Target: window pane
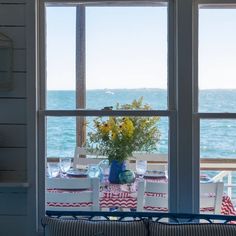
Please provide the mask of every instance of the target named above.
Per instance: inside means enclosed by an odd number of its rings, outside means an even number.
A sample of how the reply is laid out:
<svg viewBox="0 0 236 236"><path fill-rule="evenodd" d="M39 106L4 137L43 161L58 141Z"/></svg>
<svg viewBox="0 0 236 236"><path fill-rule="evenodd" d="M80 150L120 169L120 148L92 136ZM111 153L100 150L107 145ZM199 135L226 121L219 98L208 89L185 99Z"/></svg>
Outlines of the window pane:
<svg viewBox="0 0 236 236"><path fill-rule="evenodd" d="M233 210L233 204L235 207L236 203L236 190L235 186L236 180L236 120L229 120L225 119L221 120L201 120L200 125L200 146L201 168L201 184L215 182L224 182L224 191L225 195L223 198L223 202L224 206L221 211L222 214L230 214Z"/></svg>
<svg viewBox="0 0 236 236"><path fill-rule="evenodd" d="M47 117L46 141L46 157L60 157L73 156L76 144L76 117Z"/></svg>
<svg viewBox="0 0 236 236"><path fill-rule="evenodd" d="M236 65L235 57L236 51L236 47L235 43L236 39L236 34L233 29L236 27L236 9L211 9L199 8L199 64L198 62L199 69L199 110L202 112L236 112L236 73L235 69Z"/></svg>
<svg viewBox="0 0 236 236"><path fill-rule="evenodd" d="M46 141L47 149L46 157L58 157L73 156L76 145L76 117L47 117ZM155 146L157 147L152 150L148 150L152 153L157 153L166 155L167 159L168 151L168 135L169 119L166 117L161 117L156 121L156 125L150 127L156 127L159 135L158 141ZM84 130L85 134L83 144L89 141L88 137L90 136L87 134L95 131L95 120L100 118L98 117L87 117L85 118L81 117L85 128ZM154 117L132 117L135 119L141 120L141 124L140 122L139 125L144 125L145 128L145 121L148 125L148 122L153 122ZM109 118L104 116L101 120L105 123ZM145 152L145 147L141 150L135 150L135 152ZM121 117L117 117L117 119L121 119ZM77 128L80 124L78 122ZM138 128L141 130L141 126ZM150 140L152 139L150 136Z"/></svg>
<svg viewBox="0 0 236 236"><path fill-rule="evenodd" d="M75 35L76 11L76 7L61 7L51 6L46 8L46 68L47 106L46 104L47 109L75 109L75 45L76 39Z"/></svg>
<svg viewBox="0 0 236 236"><path fill-rule="evenodd" d="M200 135L200 156L206 158L235 158L236 156L236 120L201 120Z"/></svg>
<svg viewBox="0 0 236 236"><path fill-rule="evenodd" d="M114 110L117 103L128 103L143 96L145 100L152 103L152 109L167 109L167 6L140 7L85 7L86 11L85 25L85 57L85 61L76 59L76 40L79 42L79 38L76 38L76 7L57 6L56 5L46 7L46 65L47 109L76 109L76 62L86 66L86 99L85 97L86 108L101 109L108 106L112 106ZM78 85L82 78L78 78ZM77 91L78 94L83 92Z"/></svg>
<svg viewBox="0 0 236 236"><path fill-rule="evenodd" d="M85 132L85 137L87 144L87 151L93 151L96 146L98 147L97 153L102 152L105 156L111 153L110 158L114 157L120 159L123 155L130 155L132 152L134 157L131 162L126 164L128 169L132 171L135 183L119 185L109 183L108 171L101 175L99 175L100 179L100 206L103 208L122 208L135 209L137 206L137 195L138 185L144 177L148 183L157 182L163 184L159 193L148 194L148 197L153 196L156 200L160 198L162 205L147 205L144 210L168 211L168 200L167 196L168 186L167 180L168 158L168 131L169 123L168 118L162 117L159 119L155 117L80 117L80 120L84 118ZM64 163L62 167L62 160L65 161L65 157L74 157L76 134L76 117L47 117L47 160L46 171L47 175L46 180L50 177L70 178L71 176L75 177L75 173L82 170L90 175L91 163L99 163L104 156L88 155L84 158L78 158L74 169L69 169L69 173L66 173L63 168L69 167ZM65 206L65 204L51 201L48 197L52 190L46 189L46 210L50 207ZM148 160L145 165L136 165L137 159L142 160ZM75 201L73 204L66 204L67 207L74 207L78 205ZM127 175L119 177L122 181L127 180ZM55 187L55 193L61 193ZM72 194L77 193L74 189ZM101 169L105 166L101 164ZM165 188L167 192L163 192Z"/></svg>
<svg viewBox="0 0 236 236"><path fill-rule="evenodd" d="M127 7L86 7L86 70L87 108L102 108L105 106L114 106L117 102L122 103L126 103L143 96L147 101L152 101L152 109L167 109L167 13L167 7ZM91 95L96 93L96 97Z"/></svg>

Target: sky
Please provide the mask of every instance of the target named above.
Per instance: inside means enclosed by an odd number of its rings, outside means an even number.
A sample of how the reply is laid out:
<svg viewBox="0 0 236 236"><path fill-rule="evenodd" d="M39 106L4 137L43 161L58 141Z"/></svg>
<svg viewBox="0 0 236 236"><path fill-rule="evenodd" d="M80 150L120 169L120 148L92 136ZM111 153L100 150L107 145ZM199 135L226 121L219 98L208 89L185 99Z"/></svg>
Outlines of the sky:
<svg viewBox="0 0 236 236"><path fill-rule="evenodd" d="M139 88L167 88L167 7L86 7L86 89ZM200 9L199 14L199 89L231 88L236 88L236 62L235 58L236 52L236 33L232 30L236 28L236 9ZM74 7L47 7L46 12L47 32L46 36L47 62L47 86L49 90L75 90L75 30L76 12Z"/></svg>

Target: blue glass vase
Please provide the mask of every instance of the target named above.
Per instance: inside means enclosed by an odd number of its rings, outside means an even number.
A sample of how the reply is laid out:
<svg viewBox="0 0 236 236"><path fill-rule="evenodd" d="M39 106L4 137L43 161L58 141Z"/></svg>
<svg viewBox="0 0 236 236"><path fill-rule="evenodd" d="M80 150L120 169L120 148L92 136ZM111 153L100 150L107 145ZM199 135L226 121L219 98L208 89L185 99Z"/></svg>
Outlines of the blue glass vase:
<svg viewBox="0 0 236 236"><path fill-rule="evenodd" d="M118 162L120 161L113 160L111 163L110 167L109 180L110 183L118 184L120 183L119 174L124 171L125 171L126 167L126 165L124 161L122 162Z"/></svg>

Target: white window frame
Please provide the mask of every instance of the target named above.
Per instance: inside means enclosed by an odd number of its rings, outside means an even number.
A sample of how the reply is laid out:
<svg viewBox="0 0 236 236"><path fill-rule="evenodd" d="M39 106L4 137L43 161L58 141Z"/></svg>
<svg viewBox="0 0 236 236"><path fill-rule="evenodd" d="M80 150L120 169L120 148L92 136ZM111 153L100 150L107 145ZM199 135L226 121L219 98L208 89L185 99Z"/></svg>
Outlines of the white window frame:
<svg viewBox="0 0 236 236"><path fill-rule="evenodd" d="M45 149L45 117L50 116L107 116L111 115L118 116L123 115L152 116L156 115L160 116L169 117L169 151L168 155L169 177L169 206L170 212L185 213L199 213L199 173L200 171L199 146L200 119L236 119L236 113L202 113L198 112L198 87L197 70L198 58L197 54L198 42L198 4L219 4L220 8L228 4L236 4L236 0L201 0L197 1L193 0L169 0L168 15L168 105L168 109L164 111L157 110L147 111L118 111L86 110L86 109L67 111L64 110L56 111L45 110L45 51L44 42L45 38L44 29L44 2L53 3L64 4L64 1L58 0L38 0L38 36L38 57L39 61L37 66L39 74L38 84L40 89L38 94L41 94L39 102L38 117L38 172L38 201L36 201L39 210L34 212L38 212L38 230L40 227L40 218L45 214L44 203ZM141 4L146 3L146 1L135 0ZM128 3L124 1L117 1L117 4ZM74 4L80 1L73 0L69 3ZM92 1L81 0L80 2L87 3ZM98 0L92 2L103 2ZM154 3L159 1L152 0Z"/></svg>
<svg viewBox="0 0 236 236"><path fill-rule="evenodd" d="M172 16L168 20L168 34L173 36L173 40L168 40L168 65L169 63L168 82L169 87L168 94L168 110L147 110L143 111L137 110L138 111L130 110L114 110L110 111L102 110L87 110L82 108L75 110L46 110L46 85L45 80L46 76L45 71L45 48L44 44L45 40L45 13L44 4L47 3L67 5L62 1L48 1L41 1L40 9L40 33L41 37L40 52L41 63L40 80L40 94L41 94L39 102L39 128L40 132L38 137L39 143L39 165L40 173L43 173L45 169L45 121L46 117L55 116L73 116L77 117L84 116L152 116L169 117L169 143L169 147L168 159L172 159L175 160L176 152L176 121L175 94L174 63L173 59L175 53L173 25L174 21L173 14L167 14ZM40 209L39 215L41 216L45 214L44 200L44 174L39 176L39 180L41 184L39 191L39 201ZM164 1L143 1L135 0L134 2L144 6L160 3ZM172 197L170 200L170 211L175 212L177 211L176 197ZM131 5L132 1L117 1L117 3L110 3L123 6ZM169 177L169 183L174 182L168 186L176 186L176 177ZM173 165L169 165L170 169L168 172L176 175L176 167ZM173 189L169 188L170 196L177 196L175 187ZM81 63L78 67L84 66L83 54L80 54L79 59ZM84 75L84 70L78 70L81 74L76 78L83 79ZM174 12L174 8L173 3L169 3L169 11ZM78 45L83 47L83 40L81 40ZM83 18L78 19L84 24ZM77 107L83 107L82 103ZM98 3L103 1L95 1Z"/></svg>

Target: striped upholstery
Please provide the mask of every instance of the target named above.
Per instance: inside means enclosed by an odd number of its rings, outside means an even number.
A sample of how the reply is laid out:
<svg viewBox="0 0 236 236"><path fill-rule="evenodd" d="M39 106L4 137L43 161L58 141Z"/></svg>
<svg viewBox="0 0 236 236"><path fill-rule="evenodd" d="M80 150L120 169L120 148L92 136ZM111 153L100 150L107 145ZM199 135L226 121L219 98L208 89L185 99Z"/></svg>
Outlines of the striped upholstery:
<svg viewBox="0 0 236 236"><path fill-rule="evenodd" d="M152 236L235 236L236 234L236 225L228 224L216 224L218 223L210 224L170 224L160 223L150 222L149 225L149 235Z"/></svg>
<svg viewBox="0 0 236 236"><path fill-rule="evenodd" d="M141 221L125 221L121 222L115 221L93 221L81 220L55 219L47 217L42 218L42 224L45 229L45 236L148 236L148 231L145 222Z"/></svg>

